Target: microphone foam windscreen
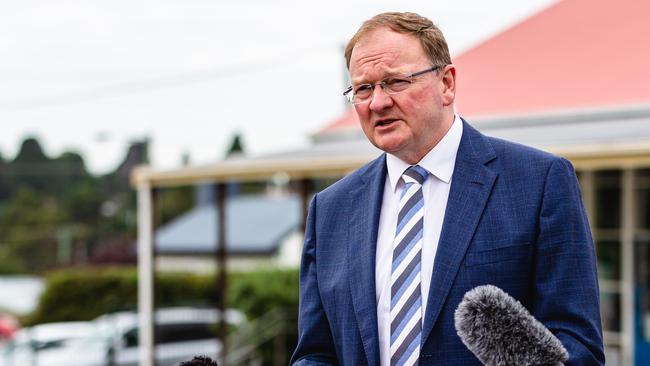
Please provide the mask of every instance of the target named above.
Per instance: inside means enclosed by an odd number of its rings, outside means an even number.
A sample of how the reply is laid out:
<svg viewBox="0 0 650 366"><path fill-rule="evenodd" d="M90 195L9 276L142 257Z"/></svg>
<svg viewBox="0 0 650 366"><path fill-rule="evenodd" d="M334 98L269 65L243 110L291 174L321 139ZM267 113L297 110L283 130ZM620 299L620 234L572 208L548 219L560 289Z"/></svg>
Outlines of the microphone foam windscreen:
<svg viewBox="0 0 650 366"><path fill-rule="evenodd" d="M475 356L486 365L554 365L561 364L568 359L568 353L557 338L543 325L538 321L516 300L497 287L490 285L477 287L466 293L455 312L455 326L458 334L462 341Z"/></svg>

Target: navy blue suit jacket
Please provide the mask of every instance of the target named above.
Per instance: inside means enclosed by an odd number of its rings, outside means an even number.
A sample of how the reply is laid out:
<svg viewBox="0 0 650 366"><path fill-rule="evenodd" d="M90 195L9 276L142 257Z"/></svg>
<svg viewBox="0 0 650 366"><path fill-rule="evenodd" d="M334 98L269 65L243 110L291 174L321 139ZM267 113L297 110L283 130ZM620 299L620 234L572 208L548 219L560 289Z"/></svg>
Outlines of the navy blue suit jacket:
<svg viewBox="0 0 650 366"><path fill-rule="evenodd" d="M491 284L499 287L518 300L539 320L559 338L570 354L568 365L604 365L595 252L574 170L567 160L528 147L484 136L464 122L464 129L458 152L439 244L436 255L423 327L420 365L477 365L481 364L462 343L454 328L454 312L466 292L479 285ZM379 365L379 357L375 276L376 241L386 173L385 154L316 195L310 204L300 275L299 341L291 362L297 365Z"/></svg>

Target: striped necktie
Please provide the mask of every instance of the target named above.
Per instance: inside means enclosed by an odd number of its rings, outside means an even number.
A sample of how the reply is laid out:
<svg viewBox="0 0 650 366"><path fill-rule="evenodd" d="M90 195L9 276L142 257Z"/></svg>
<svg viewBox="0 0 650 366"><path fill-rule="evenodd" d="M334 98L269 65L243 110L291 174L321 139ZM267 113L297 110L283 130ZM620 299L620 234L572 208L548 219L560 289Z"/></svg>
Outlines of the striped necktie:
<svg viewBox="0 0 650 366"><path fill-rule="evenodd" d="M429 173L424 169L416 165L408 168L402 176L405 183L400 198L396 234L394 242L391 273L390 348L390 365L418 365L422 328L422 309L420 268L423 231L424 203L422 191L422 185L427 178Z"/></svg>

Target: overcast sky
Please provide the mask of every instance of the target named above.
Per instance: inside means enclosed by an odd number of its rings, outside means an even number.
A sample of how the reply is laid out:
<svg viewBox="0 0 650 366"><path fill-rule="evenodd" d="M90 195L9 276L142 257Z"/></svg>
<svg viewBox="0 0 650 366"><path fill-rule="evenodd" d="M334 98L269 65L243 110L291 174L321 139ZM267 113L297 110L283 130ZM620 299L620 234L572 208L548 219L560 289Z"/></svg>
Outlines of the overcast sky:
<svg viewBox="0 0 650 366"><path fill-rule="evenodd" d="M248 0L231 1L197 0L105 0L22 0L0 2L0 152L5 160L13 158L20 143L27 136L37 136L51 157L71 149L83 154L92 173L112 171L122 159L130 140L150 137L152 163L159 168L172 168L180 165L182 153L189 153L193 164L204 164L221 159L235 131L241 131L247 153L255 155L307 145L311 134L343 112L344 66L342 48L364 19L383 11L414 11L428 17L441 27L447 38L453 56L557 1L556 0L352 1L332 0L328 1Z"/></svg>

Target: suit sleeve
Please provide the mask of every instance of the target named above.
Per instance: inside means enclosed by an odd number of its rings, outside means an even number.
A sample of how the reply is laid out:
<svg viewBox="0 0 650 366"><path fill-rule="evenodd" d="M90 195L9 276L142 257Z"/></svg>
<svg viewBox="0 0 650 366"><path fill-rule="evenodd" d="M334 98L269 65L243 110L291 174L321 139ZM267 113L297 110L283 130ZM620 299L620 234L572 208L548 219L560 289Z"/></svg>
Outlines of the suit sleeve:
<svg viewBox="0 0 650 366"><path fill-rule="evenodd" d="M535 274L534 315L540 320L558 337L569 353L570 357L566 365L604 365L603 345L599 306L599 292L595 250L575 173L570 163L564 159L557 159L551 165L547 173L542 204L539 216L539 231L537 237L537 250Z"/></svg>
<svg viewBox="0 0 650 366"><path fill-rule="evenodd" d="M308 213L300 271L300 292L298 330L298 342L290 362L291 365L309 366L334 365L338 364L329 325L320 295L317 276L316 237L316 220L317 194L312 200Z"/></svg>

